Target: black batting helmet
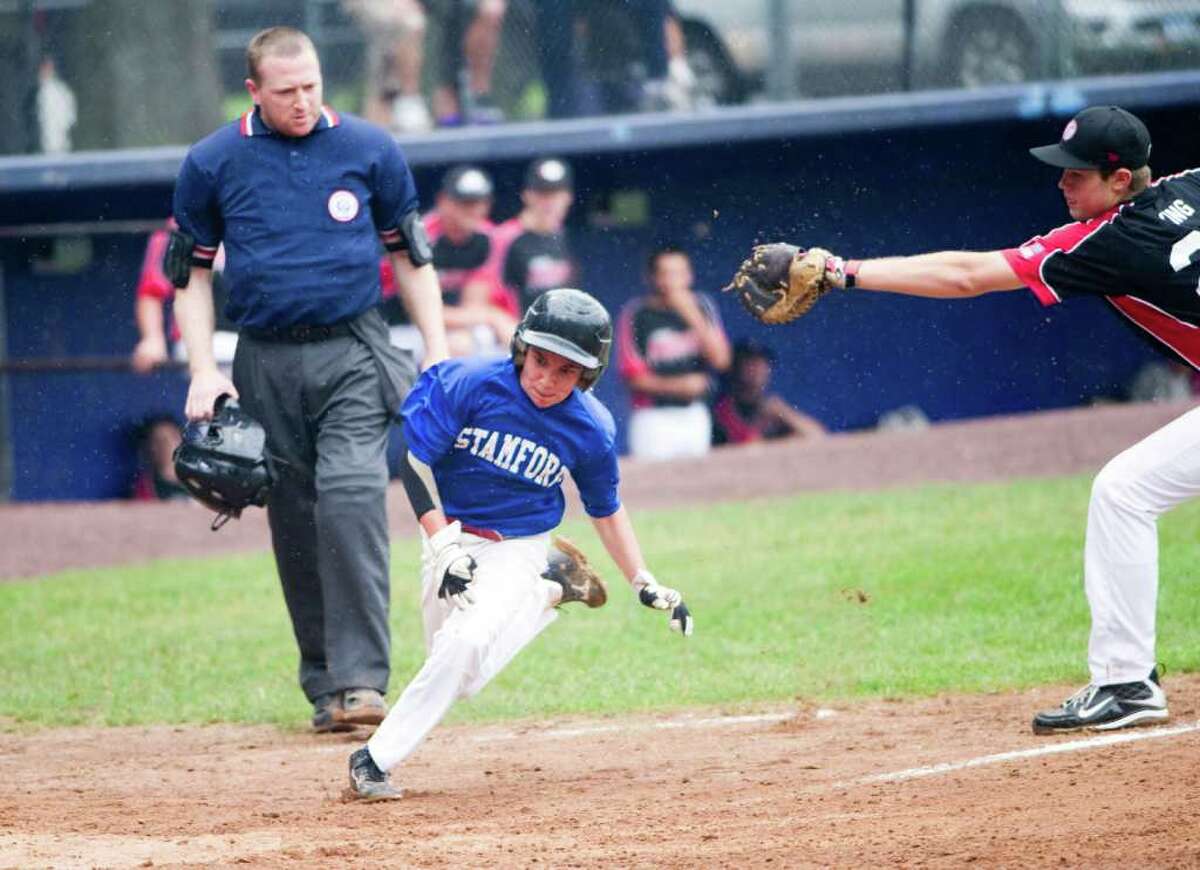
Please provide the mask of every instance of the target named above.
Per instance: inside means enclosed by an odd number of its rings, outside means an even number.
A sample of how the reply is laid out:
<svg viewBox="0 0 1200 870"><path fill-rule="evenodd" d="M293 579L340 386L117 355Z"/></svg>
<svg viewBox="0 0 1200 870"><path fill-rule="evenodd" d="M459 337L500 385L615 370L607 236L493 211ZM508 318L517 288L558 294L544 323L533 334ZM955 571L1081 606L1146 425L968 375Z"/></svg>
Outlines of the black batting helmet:
<svg viewBox="0 0 1200 870"><path fill-rule="evenodd" d="M192 422L184 429L182 442L175 450L173 457L177 477L194 498L218 513L212 524L214 532L231 518L237 518L246 506L266 506L273 479L265 452L266 432L259 423L241 410L237 402L224 394L215 402L213 419L209 422Z"/></svg>
<svg viewBox="0 0 1200 870"><path fill-rule="evenodd" d="M586 391L597 381L608 364L612 345L613 327L608 311L593 297L579 289L563 288L546 291L532 302L518 326L512 340L512 359L519 370L523 366L528 347L533 346L562 356L580 365L584 369L579 386Z"/></svg>

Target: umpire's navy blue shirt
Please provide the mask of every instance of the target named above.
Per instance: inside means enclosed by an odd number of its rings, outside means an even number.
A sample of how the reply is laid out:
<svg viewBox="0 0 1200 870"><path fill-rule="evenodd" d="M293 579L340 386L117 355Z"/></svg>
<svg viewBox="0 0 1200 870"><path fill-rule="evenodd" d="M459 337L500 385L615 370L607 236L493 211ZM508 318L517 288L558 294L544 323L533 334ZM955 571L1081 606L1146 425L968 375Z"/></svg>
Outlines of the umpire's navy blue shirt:
<svg viewBox="0 0 1200 870"><path fill-rule="evenodd" d="M174 215L182 230L195 237L194 265L210 266L218 245L224 242L229 299L226 316L241 327L267 328L301 324L325 325L352 318L380 302L380 239L395 246L403 216L419 208L412 174L396 142L382 129L353 116L336 114L326 107L311 134L297 139L280 136L265 125L256 108L192 146L179 172L174 195Z"/></svg>

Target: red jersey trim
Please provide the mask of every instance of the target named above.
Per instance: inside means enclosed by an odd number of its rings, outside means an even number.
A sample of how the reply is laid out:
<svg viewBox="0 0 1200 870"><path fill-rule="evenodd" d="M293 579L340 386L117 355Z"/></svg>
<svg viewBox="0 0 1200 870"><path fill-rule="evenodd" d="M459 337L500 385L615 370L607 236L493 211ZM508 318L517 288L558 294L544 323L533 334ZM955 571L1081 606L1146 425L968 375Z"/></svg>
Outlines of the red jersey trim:
<svg viewBox="0 0 1200 870"><path fill-rule="evenodd" d="M1062 299L1061 294L1052 287L1045 277L1044 267L1051 257L1060 253L1072 253L1092 236L1111 223L1129 203L1125 202L1113 207L1109 211L1087 221L1077 221L1062 225L1041 236L1035 236L1017 248L1004 249L1000 251L1019 279L1031 290L1042 305L1049 306L1060 303Z"/></svg>
<svg viewBox="0 0 1200 870"><path fill-rule="evenodd" d="M340 125L340 117L330 106L322 106L321 115L314 127L314 132L319 129L329 129ZM242 137L251 137L256 135L253 121L256 110L256 106L244 113L239 120L239 131ZM323 119L325 127L321 125Z"/></svg>
<svg viewBox="0 0 1200 870"><path fill-rule="evenodd" d="M208 246L195 244L192 253L192 260L193 264L206 267L210 267L215 259L219 246Z"/></svg>
<svg viewBox="0 0 1200 870"><path fill-rule="evenodd" d="M618 370L622 377L628 380L650 373L650 366L638 349L633 328L634 317L641 306L640 300L636 299L626 304L620 312L618 326Z"/></svg>
<svg viewBox="0 0 1200 870"><path fill-rule="evenodd" d="M1106 298L1120 313L1159 342L1166 346L1194 368L1200 371L1200 327L1181 320L1146 301L1132 296L1117 296Z"/></svg>

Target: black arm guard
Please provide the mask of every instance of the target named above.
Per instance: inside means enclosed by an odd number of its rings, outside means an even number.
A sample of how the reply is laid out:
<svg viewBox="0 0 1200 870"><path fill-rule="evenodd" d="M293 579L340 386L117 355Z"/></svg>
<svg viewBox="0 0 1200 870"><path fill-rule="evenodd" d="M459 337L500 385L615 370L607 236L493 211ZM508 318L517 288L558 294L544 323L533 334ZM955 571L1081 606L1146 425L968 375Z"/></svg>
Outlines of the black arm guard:
<svg viewBox="0 0 1200 870"><path fill-rule="evenodd" d="M426 482L411 463L408 445L401 425L398 447L400 451L399 474L402 483L415 515L418 519L438 506L435 494L431 492Z"/></svg>
<svg viewBox="0 0 1200 870"><path fill-rule="evenodd" d="M405 215L402 219L399 227L400 237L394 247L388 247L392 251L406 250L411 263L418 268L433 262L433 253L424 224L418 212L414 210Z"/></svg>
<svg viewBox="0 0 1200 870"><path fill-rule="evenodd" d="M176 288L182 289L188 286L192 264L192 255L195 245L195 239L187 233L174 229L169 232L168 242L164 251L162 265L164 274Z"/></svg>

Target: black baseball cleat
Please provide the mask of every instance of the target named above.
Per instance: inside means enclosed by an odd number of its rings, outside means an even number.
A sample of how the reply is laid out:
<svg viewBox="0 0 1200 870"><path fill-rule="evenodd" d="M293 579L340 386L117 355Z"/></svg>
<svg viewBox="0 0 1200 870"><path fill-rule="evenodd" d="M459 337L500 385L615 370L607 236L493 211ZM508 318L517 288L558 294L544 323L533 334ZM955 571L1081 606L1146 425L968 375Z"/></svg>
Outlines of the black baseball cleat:
<svg viewBox="0 0 1200 870"><path fill-rule="evenodd" d="M349 770L350 790L355 798L367 801L382 801L402 798L402 790L392 785L389 780L388 775L377 766L366 747L362 747L349 756Z"/></svg>
<svg viewBox="0 0 1200 870"><path fill-rule="evenodd" d="M311 724L313 732L317 734L353 731L357 726L342 719L342 697L340 693L333 693L319 697L315 702Z"/></svg>
<svg viewBox="0 0 1200 870"><path fill-rule="evenodd" d="M1037 713L1031 725L1035 734L1050 734L1084 730L1107 731L1162 722L1169 716L1165 694L1161 688L1156 667L1145 680L1103 686L1089 685L1066 700L1061 707Z"/></svg>

